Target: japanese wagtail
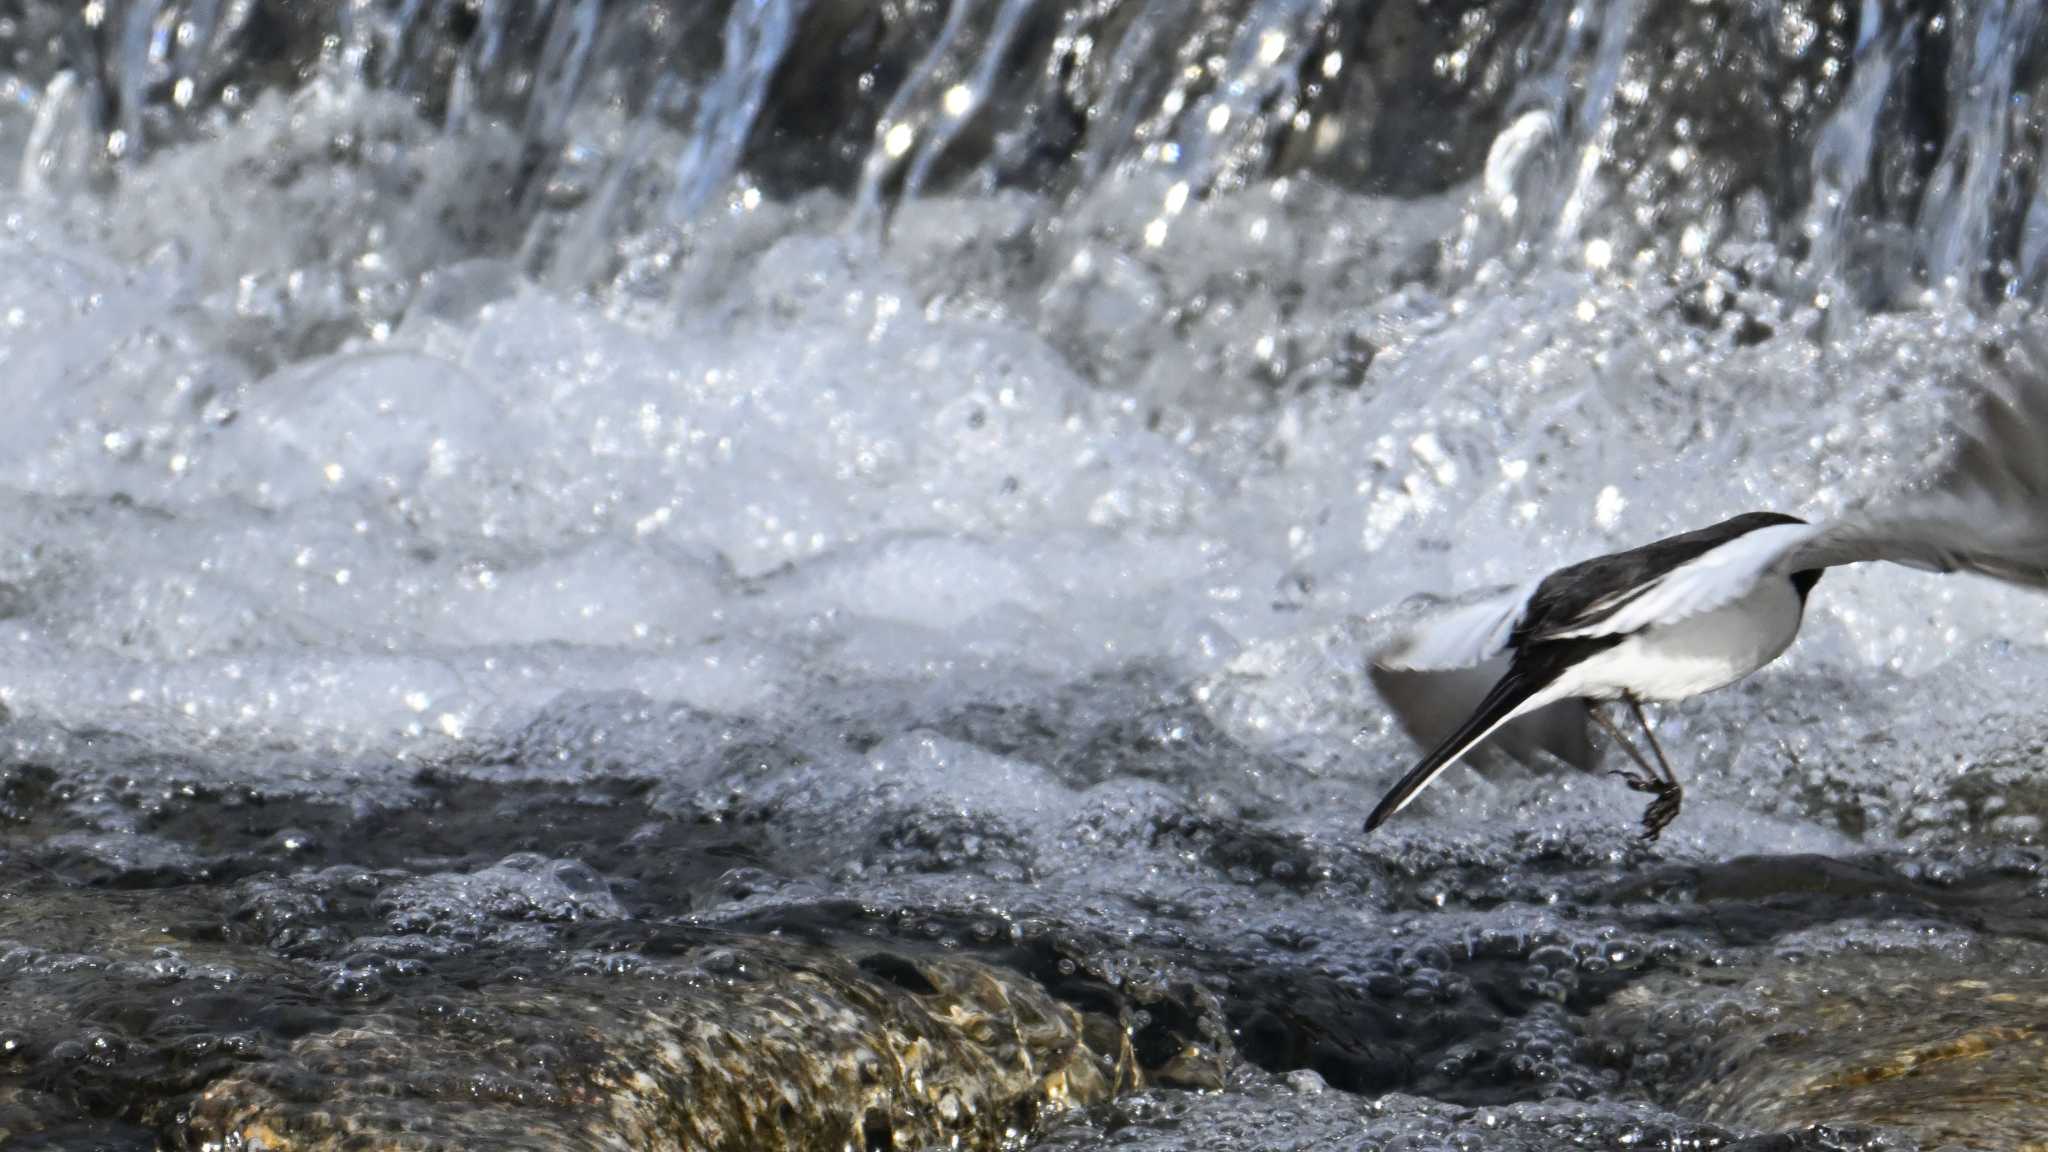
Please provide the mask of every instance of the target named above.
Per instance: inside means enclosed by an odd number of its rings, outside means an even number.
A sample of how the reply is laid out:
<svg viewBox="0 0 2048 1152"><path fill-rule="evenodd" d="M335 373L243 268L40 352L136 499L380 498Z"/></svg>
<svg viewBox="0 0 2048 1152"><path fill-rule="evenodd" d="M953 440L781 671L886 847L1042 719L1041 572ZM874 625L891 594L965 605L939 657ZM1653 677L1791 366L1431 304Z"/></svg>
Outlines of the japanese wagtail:
<svg viewBox="0 0 2048 1152"><path fill-rule="evenodd" d="M1582 716L1600 723L1641 769L1618 775L1653 798L1643 819L1646 838L1654 840L1678 813L1683 791L1641 709L1641 703L1676 701L1729 685L1777 659L1797 636L1807 598L1827 567L1878 559L1938 572L1972 572L2033 587L2048 587L2048 382L2033 377L2006 399L1986 391L1976 421L1946 473L1929 491L1892 511L1872 510L1822 526L1774 512L1753 512L1645 546L1585 561L1447 613L1401 635L1374 656L1373 680L1411 732L1428 741L1422 715L1456 693L1454 670L1499 669L1480 703L1386 794L1364 824L1370 832L1406 806L1442 772L1505 726L1504 733L1582 763L1589 759ZM1611 702L1625 703L1647 740L1655 763L1643 756L1602 709Z"/></svg>

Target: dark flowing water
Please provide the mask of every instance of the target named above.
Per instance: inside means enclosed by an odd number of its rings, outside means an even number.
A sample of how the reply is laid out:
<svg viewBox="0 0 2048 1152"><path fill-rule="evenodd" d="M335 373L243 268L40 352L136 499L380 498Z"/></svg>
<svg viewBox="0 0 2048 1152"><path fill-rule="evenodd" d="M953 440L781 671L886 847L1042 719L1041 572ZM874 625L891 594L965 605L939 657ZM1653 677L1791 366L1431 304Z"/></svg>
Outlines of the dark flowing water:
<svg viewBox="0 0 2048 1152"><path fill-rule="evenodd" d="M2043 764L2048 598L1896 569L1831 573L1779 667L1658 719L1689 786L1685 816L1654 849L1633 837L1641 798L1610 778L1506 764L1458 770L1371 839L1358 823L1413 754L1365 680L1365 657L1423 603L1757 507L1820 518L1913 484L1946 456L1968 381L1993 373L2048 277L2037 5L1060 0L625 2L587 0L0 0L0 1143L27 1148L1685 1148L2022 1148L2048 1128Z"/></svg>

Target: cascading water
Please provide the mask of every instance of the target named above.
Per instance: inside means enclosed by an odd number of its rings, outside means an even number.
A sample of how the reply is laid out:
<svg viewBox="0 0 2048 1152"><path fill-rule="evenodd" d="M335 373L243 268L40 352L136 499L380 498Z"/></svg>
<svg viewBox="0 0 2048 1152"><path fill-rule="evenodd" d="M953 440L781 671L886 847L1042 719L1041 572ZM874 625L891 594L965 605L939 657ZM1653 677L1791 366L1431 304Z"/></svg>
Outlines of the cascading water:
<svg viewBox="0 0 2048 1152"><path fill-rule="evenodd" d="M1458 770L1371 839L1358 822L1412 753L1363 676L1366 655L1429 602L1759 506L1823 518L1914 483L1950 453L1968 382L2026 376L2045 251L2040 4L1399 0L627 0L0 0L0 960L0 1142L27 1147L1461 1147L2020 1148L2048 1125L2037 1047L2048 789L2040 787L2048 602L1998 585L1885 570L1830 573L1785 663L1658 719L1689 788L1685 816L1653 851L1632 838L1640 800L1607 778L1503 763Z"/></svg>
<svg viewBox="0 0 2048 1152"><path fill-rule="evenodd" d="M761 0L737 5L726 20L721 71L701 95L694 126L678 164L675 214L682 219L691 219L730 178L761 107L765 91L793 33L799 7L796 0Z"/></svg>
<svg viewBox="0 0 2048 1152"><path fill-rule="evenodd" d="M1838 276L1843 244L1859 194L1870 173L1872 153L1877 144L1878 120L1894 80L1894 61L1911 48L1915 26L1906 23L1888 40L1883 34L1880 14L1872 10L1858 54L1856 68L1841 103L1822 128L1813 153L1811 186L1813 190L1801 231L1807 246L1807 261L1817 281L1830 281Z"/></svg>
<svg viewBox="0 0 2048 1152"><path fill-rule="evenodd" d="M439 108L451 131L501 117L544 168L601 143L566 135L574 108L649 108L674 130L605 151L603 163L627 169L667 149L670 220L693 219L753 151L799 154L825 140L866 137L865 156L851 169L843 156L762 166L809 173L779 194L810 184L848 189L868 216L885 200L926 195L948 153L960 153L945 174L981 187L1059 188L1076 179L1093 186L1157 165L1176 172L1199 199L1228 171L1225 189L1297 168L1368 191L1395 176L1344 168L1355 153L1329 142L1393 129L1342 98L1303 99L1302 86L1337 91L1346 46L1409 32L1376 8L1274 0L1193 5L1007 3L883 6L870 11L775 0L721 6L611 5L533 0L351 3L278 13L257 2L102 2L65 16L56 4L11 21L23 102L32 106L59 76L83 85L94 112L86 141L112 159L137 162L148 138L180 139L286 77L396 91ZM1769 174L1769 196L1800 187L1807 201L1781 205L1785 246L1835 252L1841 228L1866 229L1880 217L1853 202L1871 174L1869 139L1903 125L1920 134L1892 155L1939 152L1882 196L1894 223L1916 231L1915 271L1935 285L1986 269L1999 286L2025 277L1997 271L2006 244L2025 272L2019 180L2032 171L2030 127L2007 108L2028 105L2038 6L2025 2L1888 14L1876 2L1851 15L1809 13L1805 5L1703 6L1701 26L1656 27L1677 69L1698 54L1686 36L1717 35L1736 43L1761 21L1823 80L1793 97L1810 128L1791 150L1801 170ZM1519 230L1546 229L1569 249L1601 199L1606 229L1627 229L1630 213L1612 161L1684 141L1701 127L1678 124L1671 140L1616 141L1611 105L1629 70L1627 103L1642 104L1660 84L1635 3L1548 4L1526 12L1473 9L1429 18L1452 27L1430 70L1467 79L1468 99L1445 110L1435 149L1473 123L1494 150L1453 161L1444 192L1479 174L1498 214L1504 185L1543 152L1546 192L1512 195ZM791 40L834 36L863 47L837 53L830 67L855 75L858 97L840 106L803 103L832 78L792 78L783 68ZM1944 100L1894 92L1897 74L1940 74ZM979 170L956 143L971 126L974 149L998 166ZM1080 122L1061 132L1045 128L1061 105ZM686 99L647 100L662 78ZM70 132L37 142L43 150L76 146ZM807 138L794 130L824 117L834 126ZM1470 74L1491 41L1484 77ZM1750 188L1717 189L1731 203Z"/></svg>
<svg viewBox="0 0 2048 1152"><path fill-rule="evenodd" d="M1922 262L1929 281L1951 289L1978 276L1984 258L1993 209L2010 136L2009 103L2019 57L2032 38L2038 13L2034 5L1985 4L1962 30L1949 77L1948 117L1952 128L1928 181L1918 223Z"/></svg>

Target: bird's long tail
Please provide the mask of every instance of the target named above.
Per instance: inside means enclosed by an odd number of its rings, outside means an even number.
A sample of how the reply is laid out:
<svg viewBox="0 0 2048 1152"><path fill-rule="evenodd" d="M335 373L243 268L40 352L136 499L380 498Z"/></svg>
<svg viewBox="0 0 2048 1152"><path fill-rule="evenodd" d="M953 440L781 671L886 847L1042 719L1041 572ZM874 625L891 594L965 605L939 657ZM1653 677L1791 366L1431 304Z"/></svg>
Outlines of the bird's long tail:
<svg viewBox="0 0 2048 1152"><path fill-rule="evenodd" d="M1363 830L1371 832L1406 806L1439 775L1513 716L1518 708L1549 683L1551 677L1534 676L1523 670L1511 669L1493 687L1472 714L1453 733L1434 748L1389 791L1366 820Z"/></svg>

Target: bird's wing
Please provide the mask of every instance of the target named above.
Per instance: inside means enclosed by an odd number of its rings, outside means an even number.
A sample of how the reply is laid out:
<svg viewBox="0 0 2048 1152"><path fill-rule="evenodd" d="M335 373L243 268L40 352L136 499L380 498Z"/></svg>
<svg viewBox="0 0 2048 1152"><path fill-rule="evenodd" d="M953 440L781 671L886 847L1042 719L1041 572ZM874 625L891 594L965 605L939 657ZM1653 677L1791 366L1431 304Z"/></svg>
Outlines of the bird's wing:
<svg viewBox="0 0 2048 1152"><path fill-rule="evenodd" d="M1794 550L1786 559L1786 570L1795 571L1870 561L1886 561L1933 572L1973 572L2022 585L2048 589L2048 508L2016 509L1978 501L1956 500L1926 504L1905 515L1851 518L1832 524Z"/></svg>
<svg viewBox="0 0 2048 1152"><path fill-rule="evenodd" d="M2009 396L1986 389L1980 392L1968 435L1949 467L1931 491L1887 514L1863 514L1839 521L1799 546L1787 559L1788 571L1881 560L1939 572L1969 571L2028 586L2048 588L2048 379L2039 367L2028 370L2007 359L2004 373L2013 385ZM2036 366L2048 361L2037 342L2022 339L2021 345Z"/></svg>
<svg viewBox="0 0 2048 1152"><path fill-rule="evenodd" d="M1785 556L1821 531L1812 525L1796 523L1772 525L1752 530L1658 576L1601 600L1572 620L1549 628L1531 638L1541 640L1627 635L1653 625L1665 625L1721 608L1748 593L1763 576L1777 569Z"/></svg>
<svg viewBox="0 0 2048 1152"><path fill-rule="evenodd" d="M1885 561L1937 572L1972 572L2025 586L2048 587L2048 347L2038 333L2018 333L1972 384L1974 401L1957 453L1925 492L1902 500L1889 511L1861 513L1821 527L1785 524L1749 532L1634 590L1625 591L1582 614L1587 619L1546 630L1548 637L1616 635L1710 611L1739 597L1767 573L1785 574L1858 562Z"/></svg>
<svg viewBox="0 0 2048 1152"><path fill-rule="evenodd" d="M1436 670L1395 669L1376 663L1369 670L1370 681L1379 697L1410 738L1423 747L1432 747L1447 739L1476 708L1509 669L1510 657L1505 653L1471 667ZM1595 768L1600 758L1590 739L1586 702L1570 698L1515 717L1499 727L1484 743L1520 761L1534 765L1545 754L1583 770Z"/></svg>
<svg viewBox="0 0 2048 1152"><path fill-rule="evenodd" d="M1407 733L1420 744L1431 747L1448 737L1508 671L1507 644L1524 613L1536 581L1517 587L1501 586L1467 604L1424 621L1402 633L1374 655L1369 673L1374 687ZM1505 722L1484 742L1526 763L1545 752L1575 766L1591 769L1599 758L1590 743L1584 702L1565 701Z"/></svg>
<svg viewBox="0 0 2048 1152"><path fill-rule="evenodd" d="M1471 603L1429 619L1401 633L1374 655L1373 663L1380 668L1402 671L1438 671L1473 667L1492 659L1504 651L1536 586L1534 582L1517 587L1495 589Z"/></svg>

